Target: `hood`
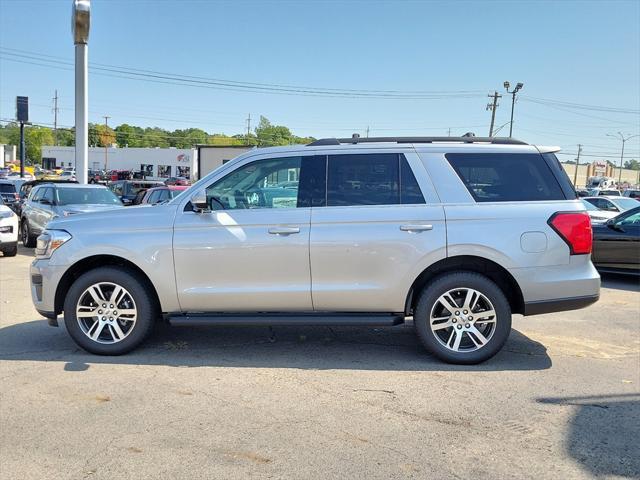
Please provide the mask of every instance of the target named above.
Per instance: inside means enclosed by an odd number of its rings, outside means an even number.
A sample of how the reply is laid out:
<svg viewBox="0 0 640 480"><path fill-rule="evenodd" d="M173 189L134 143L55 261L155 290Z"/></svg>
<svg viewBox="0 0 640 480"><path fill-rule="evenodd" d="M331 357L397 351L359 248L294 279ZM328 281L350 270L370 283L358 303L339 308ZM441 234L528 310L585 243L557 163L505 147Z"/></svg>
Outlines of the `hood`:
<svg viewBox="0 0 640 480"><path fill-rule="evenodd" d="M153 208L148 208L135 206L131 207L102 208L91 211L83 211L81 215L59 216L47 224L47 229L60 229L65 230L72 234L77 233L85 233L109 235L149 229L164 229L172 226L177 205L158 205ZM68 205L63 209L69 211L66 207L72 207Z"/></svg>
<svg viewBox="0 0 640 480"><path fill-rule="evenodd" d="M74 214L96 212L101 212L106 210L124 208L124 205L110 204L70 204L59 206L59 209L70 214Z"/></svg>

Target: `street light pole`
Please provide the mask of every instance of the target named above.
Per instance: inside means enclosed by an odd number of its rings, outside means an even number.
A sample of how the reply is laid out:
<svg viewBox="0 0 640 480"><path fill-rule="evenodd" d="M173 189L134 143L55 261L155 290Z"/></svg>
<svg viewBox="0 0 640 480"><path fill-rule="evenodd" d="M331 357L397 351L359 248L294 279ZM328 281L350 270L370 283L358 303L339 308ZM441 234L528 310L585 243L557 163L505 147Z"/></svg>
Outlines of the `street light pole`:
<svg viewBox="0 0 640 480"><path fill-rule="evenodd" d="M617 135L611 134L607 134L607 136L618 138L622 141L621 156L619 172L618 188L620 188L621 183L621 177L623 166L624 153L625 145L626 141L636 137L639 137L640 135L630 135L625 138L621 132L617 132Z"/></svg>
<svg viewBox="0 0 640 480"><path fill-rule="evenodd" d="M509 137L512 138L513 125L514 109L516 97L517 92L523 88L523 82L518 82L513 90L509 91L510 86L510 82L504 81L504 86L508 94L512 95L511 117L510 124L510 128Z"/></svg>
<svg viewBox="0 0 640 480"><path fill-rule="evenodd" d="M90 0L74 0L72 8L72 30L75 47L75 161L76 177L79 183L86 184L88 180L88 41L90 26Z"/></svg>

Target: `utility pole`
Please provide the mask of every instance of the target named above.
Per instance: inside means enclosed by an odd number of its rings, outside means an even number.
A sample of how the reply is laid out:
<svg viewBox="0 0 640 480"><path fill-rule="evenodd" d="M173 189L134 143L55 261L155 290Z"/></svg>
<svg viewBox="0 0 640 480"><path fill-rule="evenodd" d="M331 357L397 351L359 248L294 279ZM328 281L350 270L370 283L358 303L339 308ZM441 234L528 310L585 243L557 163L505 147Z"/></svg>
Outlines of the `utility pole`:
<svg viewBox="0 0 640 480"><path fill-rule="evenodd" d="M54 115L54 143L57 147L58 143L57 124L58 108L58 97L57 90L55 90L55 95L53 99L54 103L53 111Z"/></svg>
<svg viewBox="0 0 640 480"><path fill-rule="evenodd" d="M518 82L513 90L509 92L510 84L508 81L504 81L504 86L508 94L512 94L511 120L510 121L510 130L509 137L512 138L513 125L514 109L516 98L517 92L523 88L523 82Z"/></svg>
<svg viewBox="0 0 640 480"><path fill-rule="evenodd" d="M625 145L626 141L636 137L639 137L640 135L630 135L625 138L623 134L621 132L617 132L617 135L607 134L607 136L612 136L610 137L618 138L622 141L622 145L620 165L619 173L618 188L620 188L621 182L621 177L623 166L623 162Z"/></svg>
<svg viewBox="0 0 640 480"><path fill-rule="evenodd" d="M448 135L450 138L451 134L451 129L449 126L448 131Z"/></svg>
<svg viewBox="0 0 640 480"><path fill-rule="evenodd" d="M246 143L248 147L249 145L250 134L251 124L251 116L249 112L247 120L247 128Z"/></svg>
<svg viewBox="0 0 640 480"><path fill-rule="evenodd" d="M108 167L108 146L105 141L105 144L104 146L105 150L105 170L108 170L107 165ZM105 119L104 127L105 125L105 139L106 141L107 135L108 123L108 119L111 117L106 115L102 117Z"/></svg>
<svg viewBox="0 0 640 480"><path fill-rule="evenodd" d="M366 137L369 138L369 133L370 129L369 126L367 126L366 131Z"/></svg>
<svg viewBox="0 0 640 480"><path fill-rule="evenodd" d="M577 177L579 165L579 161L581 153L582 145L580 144L578 144L578 151L576 160L576 164L574 176L574 187L578 186L577 185Z"/></svg>
<svg viewBox="0 0 640 480"><path fill-rule="evenodd" d="M493 137L493 131L494 127L496 110L499 105L497 99L503 97L495 90L493 95L489 94L488 97L493 99L492 103L487 104L486 110L491 110L492 113L489 133L489 137Z"/></svg>

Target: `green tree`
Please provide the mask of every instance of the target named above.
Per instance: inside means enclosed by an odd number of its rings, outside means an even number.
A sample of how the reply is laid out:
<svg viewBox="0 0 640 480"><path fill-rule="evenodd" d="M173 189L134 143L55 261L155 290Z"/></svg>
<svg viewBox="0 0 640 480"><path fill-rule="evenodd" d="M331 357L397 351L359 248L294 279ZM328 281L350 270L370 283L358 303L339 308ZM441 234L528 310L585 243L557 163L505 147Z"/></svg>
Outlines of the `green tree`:
<svg viewBox="0 0 640 480"><path fill-rule="evenodd" d="M48 128L35 126L32 126L25 129L26 158L31 164L41 163L41 149L43 145L54 145L54 140L52 131Z"/></svg>
<svg viewBox="0 0 640 480"><path fill-rule="evenodd" d="M131 148L143 146L144 132L142 128L126 124L122 124L115 128L116 138L116 142L120 148L131 147Z"/></svg>
<svg viewBox="0 0 640 480"><path fill-rule="evenodd" d="M259 146L280 146L292 143L292 135L288 127L272 125L266 117L261 116L260 121L255 130Z"/></svg>
<svg viewBox="0 0 640 480"><path fill-rule="evenodd" d="M149 127L144 130L142 141L142 147L153 147L166 148L170 146L169 141L170 133L167 131L158 127Z"/></svg>
<svg viewBox="0 0 640 480"><path fill-rule="evenodd" d="M632 159L631 160L625 161L624 166L625 169L638 170L640 170L640 163L638 160Z"/></svg>
<svg viewBox="0 0 640 480"><path fill-rule="evenodd" d="M57 144L60 146L75 146L75 133L74 129L58 129L57 136Z"/></svg>

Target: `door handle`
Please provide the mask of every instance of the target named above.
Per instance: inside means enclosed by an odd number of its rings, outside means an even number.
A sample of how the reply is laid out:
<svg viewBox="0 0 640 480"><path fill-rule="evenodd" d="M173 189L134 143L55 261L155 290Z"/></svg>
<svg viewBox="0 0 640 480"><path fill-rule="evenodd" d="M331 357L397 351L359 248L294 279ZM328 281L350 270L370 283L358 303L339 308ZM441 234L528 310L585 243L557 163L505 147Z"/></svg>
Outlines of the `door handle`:
<svg viewBox="0 0 640 480"><path fill-rule="evenodd" d="M415 232L428 231L433 229L433 226L429 224L408 224L404 225L401 225L400 228L401 231L411 232Z"/></svg>
<svg viewBox="0 0 640 480"><path fill-rule="evenodd" d="M268 231L269 234L281 235L285 235L296 234L300 232L300 228L298 227L271 227Z"/></svg>

